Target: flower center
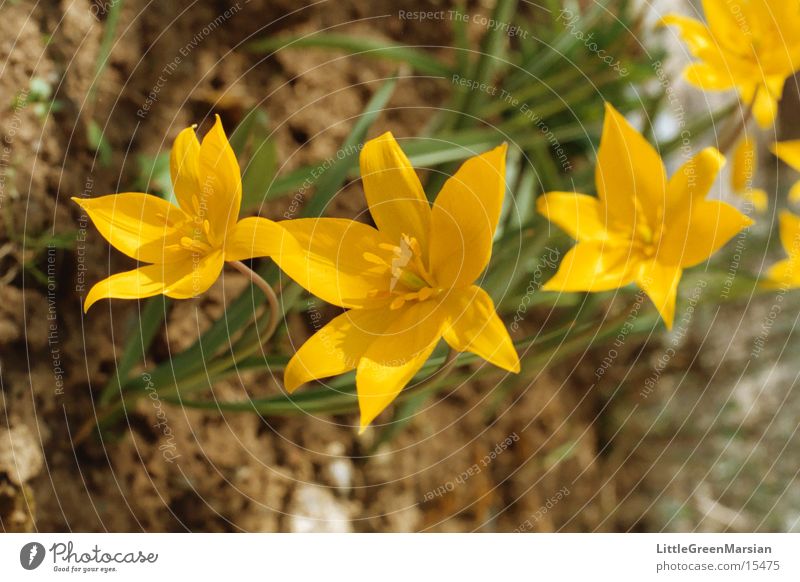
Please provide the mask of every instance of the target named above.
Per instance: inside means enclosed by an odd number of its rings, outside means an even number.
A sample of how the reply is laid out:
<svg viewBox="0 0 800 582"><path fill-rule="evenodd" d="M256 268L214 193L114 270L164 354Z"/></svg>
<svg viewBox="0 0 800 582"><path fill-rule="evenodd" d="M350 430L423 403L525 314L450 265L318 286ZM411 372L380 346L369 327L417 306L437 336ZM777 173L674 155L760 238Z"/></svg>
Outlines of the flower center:
<svg viewBox="0 0 800 582"><path fill-rule="evenodd" d="M201 218L203 217L196 215L183 220L174 222L170 220L165 221L176 230L180 235L178 246L183 249L200 254L206 254L219 245L212 231L209 220ZM171 219L171 216L165 218Z"/></svg>
<svg viewBox="0 0 800 582"><path fill-rule="evenodd" d="M424 301L439 294L442 290L436 284L425 266L420 245L416 238L403 233L399 245L381 244L380 249L392 252L391 262L372 253L365 253L364 258L370 262L384 266L390 271L391 277L388 290L373 290L371 295L375 297L382 296L391 298L390 309L394 310L402 307L407 301Z"/></svg>

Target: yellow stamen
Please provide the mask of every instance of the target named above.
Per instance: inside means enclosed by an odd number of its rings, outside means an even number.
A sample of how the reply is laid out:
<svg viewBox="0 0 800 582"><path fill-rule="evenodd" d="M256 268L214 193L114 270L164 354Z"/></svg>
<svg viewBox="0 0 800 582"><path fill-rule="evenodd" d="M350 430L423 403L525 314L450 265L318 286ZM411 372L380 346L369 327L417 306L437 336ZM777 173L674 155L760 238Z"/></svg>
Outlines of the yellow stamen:
<svg viewBox="0 0 800 582"><path fill-rule="evenodd" d="M372 253L368 252L364 252L363 257L366 261L374 264L383 266L387 265L386 260Z"/></svg>
<svg viewBox="0 0 800 582"><path fill-rule="evenodd" d="M207 243L201 240L194 239L187 236L185 236L180 239L180 243L183 248L195 252L206 253L210 251L212 247Z"/></svg>

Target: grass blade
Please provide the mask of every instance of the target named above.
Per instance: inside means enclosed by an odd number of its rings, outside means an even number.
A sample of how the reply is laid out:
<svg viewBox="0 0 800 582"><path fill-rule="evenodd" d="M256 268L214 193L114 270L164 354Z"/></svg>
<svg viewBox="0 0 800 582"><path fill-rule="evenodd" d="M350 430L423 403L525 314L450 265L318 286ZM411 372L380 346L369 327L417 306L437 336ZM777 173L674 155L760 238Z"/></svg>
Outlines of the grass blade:
<svg viewBox="0 0 800 582"><path fill-rule="evenodd" d="M406 63L419 73L449 77L452 73L452 69L441 61L415 48L379 39L363 38L344 34L328 33L321 33L307 36L292 36L268 38L253 42L247 47L250 51L258 53L270 53L285 49L316 48L342 50L353 55L377 58L398 62Z"/></svg>
<svg viewBox="0 0 800 582"><path fill-rule="evenodd" d="M358 119L340 150L344 155L338 156L335 162L323 173L318 182L314 195L303 210L303 216L312 217L320 216L333 198L346 178L349 170L355 163L353 153L358 153L369 129L377 117L386 105L394 92L398 79L395 77L385 82L376 92L367 104L362 114Z"/></svg>

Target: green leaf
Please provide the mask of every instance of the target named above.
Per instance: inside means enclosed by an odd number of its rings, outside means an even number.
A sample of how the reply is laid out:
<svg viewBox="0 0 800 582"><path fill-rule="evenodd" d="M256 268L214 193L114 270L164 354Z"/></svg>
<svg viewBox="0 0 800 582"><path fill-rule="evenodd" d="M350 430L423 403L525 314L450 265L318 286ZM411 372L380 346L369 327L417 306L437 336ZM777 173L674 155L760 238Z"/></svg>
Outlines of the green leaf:
<svg viewBox="0 0 800 582"><path fill-rule="evenodd" d="M346 178L350 167L354 166L357 160L357 155L360 151L369 129L377 117L391 98L397 83L397 78L391 78L382 85L371 98L340 149L340 153L318 180L314 195L303 210L303 215L307 217L315 217L320 216L338 191Z"/></svg>
<svg viewBox="0 0 800 582"><path fill-rule="evenodd" d="M354 55L376 58L405 63L420 73L447 77L452 74L452 69L437 59L415 48L383 40L367 38L344 34L328 33L319 33L305 36L288 36L262 39L248 45L248 50L258 53L270 53L289 48L295 49L304 48L317 48L342 50Z"/></svg>
<svg viewBox="0 0 800 582"><path fill-rule="evenodd" d="M88 91L87 100L90 112L92 110L97 96L97 89L99 80L108 65L110 54L114 44L120 14L124 4L124 0L111 1L103 28L103 33L100 45L96 59L96 64L95 73Z"/></svg>
<svg viewBox="0 0 800 582"><path fill-rule="evenodd" d="M243 196L242 207L246 210L263 203L275 178L278 164L276 146L269 130L266 113L259 112L251 132L252 136L252 141L250 149L251 153L247 164L244 168L242 179L242 188Z"/></svg>
<svg viewBox="0 0 800 582"><path fill-rule="evenodd" d="M239 161L246 156L248 145L255 127L258 123L266 118L266 113L257 108L252 108L243 118L229 136L229 143Z"/></svg>
<svg viewBox="0 0 800 582"><path fill-rule="evenodd" d="M103 389L99 398L100 405L110 402L115 393L122 390L133 367L144 359L152 342L161 326L170 304L171 300L160 294L145 301L144 307L134 320L138 325L131 324L132 331L127 334L128 338L117 366L114 376Z"/></svg>
<svg viewBox="0 0 800 582"><path fill-rule="evenodd" d="M350 374L335 379L322 388L307 388L291 395L283 393L273 396L240 401L209 401L185 399L178 396L168 396L163 400L190 408L211 409L233 412L253 412L266 416L287 416L314 413L332 414L357 411L358 407L354 376ZM601 329L593 322L580 325L572 322L561 328L534 336L516 343L519 348L533 355L532 362L542 364L551 363L585 349L594 343L603 341L617 332L624 319L617 318L607 321ZM396 401L399 404L416 397L419 391L414 390L413 384L421 381L443 365L446 356L438 356L429 359L410 383L410 387L401 392ZM462 353L457 356L456 365L479 361L478 357L469 353ZM629 335L646 330L648 325L642 325L642 321L650 322L648 317L642 315ZM487 363L481 368L482 372L496 369ZM335 382L346 377L344 382ZM425 391L432 387L425 385Z"/></svg>
<svg viewBox="0 0 800 582"><path fill-rule="evenodd" d="M484 84L492 86L493 75L501 68L506 61L505 56L505 49L508 39L505 28L498 26L494 26L487 31L482 41L480 56L469 78L479 86ZM459 113L453 126L457 129L476 122L472 116L478 103L485 101L488 95L482 91L473 89L461 93L456 109ZM494 23L507 23L511 21L517 6L517 0L497 0L491 19Z"/></svg>
<svg viewBox="0 0 800 582"><path fill-rule="evenodd" d="M170 168L170 152L162 152L154 156L142 155L137 156L137 162L139 170L139 174L135 182L135 186L141 191L160 195L161 197L170 202L177 204L171 179Z"/></svg>
<svg viewBox="0 0 800 582"><path fill-rule="evenodd" d="M100 165L105 166L109 166L112 158L112 150L110 145L107 141L100 126L94 120L90 120L87 127L87 138L90 148L97 153Z"/></svg>

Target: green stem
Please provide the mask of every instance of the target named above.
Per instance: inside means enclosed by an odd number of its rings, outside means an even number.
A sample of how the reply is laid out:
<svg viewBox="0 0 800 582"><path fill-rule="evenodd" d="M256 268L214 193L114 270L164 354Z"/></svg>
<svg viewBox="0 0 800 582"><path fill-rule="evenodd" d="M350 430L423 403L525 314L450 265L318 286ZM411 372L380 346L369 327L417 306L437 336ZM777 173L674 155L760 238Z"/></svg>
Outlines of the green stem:
<svg viewBox="0 0 800 582"><path fill-rule="evenodd" d="M278 325L280 313L280 307L277 295L271 286L257 273L241 261L232 261L229 264L246 276L263 292L269 304L270 318L261 343L267 342L275 332Z"/></svg>

